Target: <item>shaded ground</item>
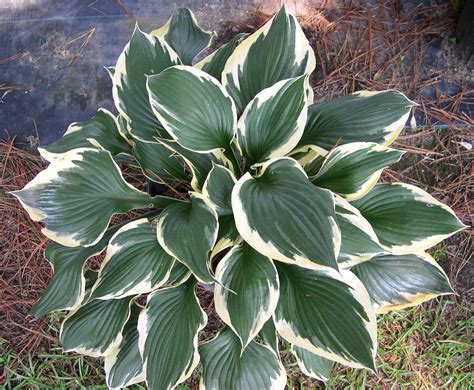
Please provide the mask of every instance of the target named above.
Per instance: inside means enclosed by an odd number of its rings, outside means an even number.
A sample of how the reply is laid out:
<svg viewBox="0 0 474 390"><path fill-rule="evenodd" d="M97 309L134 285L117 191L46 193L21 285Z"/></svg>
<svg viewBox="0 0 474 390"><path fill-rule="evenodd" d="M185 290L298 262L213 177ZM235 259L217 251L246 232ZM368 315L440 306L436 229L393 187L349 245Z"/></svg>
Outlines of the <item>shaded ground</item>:
<svg viewBox="0 0 474 390"><path fill-rule="evenodd" d="M385 172L383 179L390 181L400 180L418 185L452 207L465 224L472 225L471 207L474 178L472 165L473 121L471 112L473 94L471 77L452 56L451 32L454 26L454 19L447 5L400 9L395 6L396 2L387 2L376 7L356 6L335 9L327 8L317 10L300 19L319 59L313 81L317 101L363 89L399 89L420 104L411 128L406 129L395 146L408 152L397 166ZM44 165L39 158L14 147L11 142L1 142L0 147L0 274L0 350L5 351L0 360L0 383L7 381L7 387L39 386L94 387L103 382L103 373L91 359L62 354L57 339L59 314L53 314L50 319L33 320L26 314L46 285L52 272L41 254L47 240L39 233L40 225L30 221L27 215L7 192L23 187ZM400 387L408 383L415 388L468 388L473 378L469 376L469 354L472 350L470 335L472 331L469 308L473 284L472 249L472 231L466 230L434 248L433 254L447 272L458 295L440 299L419 308L381 317L380 330L379 370L378 375L336 367L330 387L361 386ZM242 23L228 23L221 28L221 44L239 31L252 31L269 16L257 11ZM293 363L289 372L293 388L317 388L320 384L306 379L298 373ZM212 302L205 293L200 292L204 305L212 312ZM430 50L434 41L442 48L441 52ZM196 379L189 382L194 389ZM398 24L392 24L396 15Z"/></svg>

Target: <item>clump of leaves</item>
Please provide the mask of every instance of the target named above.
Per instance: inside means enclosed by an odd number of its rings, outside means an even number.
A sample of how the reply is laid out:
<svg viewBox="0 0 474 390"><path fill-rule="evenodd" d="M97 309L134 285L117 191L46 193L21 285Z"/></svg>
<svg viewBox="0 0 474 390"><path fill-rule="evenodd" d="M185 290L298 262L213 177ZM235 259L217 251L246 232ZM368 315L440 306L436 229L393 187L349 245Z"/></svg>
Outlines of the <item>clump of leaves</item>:
<svg viewBox="0 0 474 390"><path fill-rule="evenodd" d="M52 164L21 190L14 193L33 220L45 223L43 233L55 242L46 247L45 256L54 269L53 279L31 313L38 317L55 310L71 310L62 325L60 336L64 350L104 357L108 386L116 388L144 381L150 389L169 389L186 380L201 360L203 389L284 389L287 377L278 352L278 336L288 341L303 373L322 380L328 377L334 362L375 370L376 338L376 313L408 307L452 290L445 274L425 250L465 227L448 207L417 187L401 183L377 183L383 169L398 160L402 153L388 146L402 130L414 103L397 91L360 92L321 104L312 104L312 92L307 79L316 66L314 55L295 17L282 8L269 22L250 36L239 35L192 67L195 56L208 47L214 34L201 29L188 9L178 9L165 26L148 34L136 29L114 67L108 68L113 82L113 95L119 117L101 108L91 120L72 124L63 137L40 152ZM227 326L211 340L198 346L198 336L208 320L194 292L197 283L213 284L216 312ZM181 196L148 195L124 181L117 160L140 167L149 180L182 189ZM110 227L111 216L139 208L148 209L141 217ZM98 273L84 269L88 259L105 250L105 258ZM147 293L146 306L139 305L136 298Z"/></svg>

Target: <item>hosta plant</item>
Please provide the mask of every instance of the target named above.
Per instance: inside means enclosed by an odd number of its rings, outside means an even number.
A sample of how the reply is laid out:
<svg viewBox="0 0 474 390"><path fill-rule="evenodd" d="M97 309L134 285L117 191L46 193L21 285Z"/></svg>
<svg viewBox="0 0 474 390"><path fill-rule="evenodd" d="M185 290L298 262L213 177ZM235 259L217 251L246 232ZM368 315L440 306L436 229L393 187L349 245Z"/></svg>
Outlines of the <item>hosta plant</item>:
<svg viewBox="0 0 474 390"><path fill-rule="evenodd" d="M53 241L44 252L54 271L51 282L30 313L39 317L56 310L69 310L61 326L60 337L64 350L104 358L107 386L117 388L144 381L150 389L170 389L187 380L196 371L203 389L284 389L287 377L278 350L282 342L289 344L297 363L306 375L324 380L329 377L334 361L352 367L374 370L377 345L376 314L408 307L452 291L447 276L426 250L464 227L449 208L418 187L401 183L377 183L384 168L398 161L403 153L389 147L405 124L414 103L397 91L361 91L328 102L315 104L308 79L315 67L315 56L295 17L283 8L254 34L238 36L198 62L195 58L209 46L215 34L201 29L189 9L178 9L165 26L148 34L137 27L114 67L109 68L118 117L102 108L88 121L72 124L61 139L39 150L50 165L21 190L14 193L34 221L44 223L43 233ZM208 319L195 292L198 283L213 287L215 311L224 324L217 334L204 331ZM124 180L120 166L138 167L149 181L166 185L159 196L143 192ZM144 209L139 216L117 224L110 219L133 209ZM105 256L97 273L88 268L88 259L103 252Z"/></svg>

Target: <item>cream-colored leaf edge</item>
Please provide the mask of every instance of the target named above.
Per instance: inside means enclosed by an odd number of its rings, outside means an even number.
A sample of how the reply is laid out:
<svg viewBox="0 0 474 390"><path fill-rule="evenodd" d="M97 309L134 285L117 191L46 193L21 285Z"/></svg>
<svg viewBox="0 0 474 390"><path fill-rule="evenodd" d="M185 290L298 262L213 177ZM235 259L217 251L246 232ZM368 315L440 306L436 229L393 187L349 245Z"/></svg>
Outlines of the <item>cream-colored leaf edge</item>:
<svg viewBox="0 0 474 390"><path fill-rule="evenodd" d="M383 134L384 141L380 143L383 146L388 146L394 142L403 129L409 117L412 107L418 106L418 104L410 100L402 93L393 89L387 89L389 90L377 91L362 90L346 96L355 95L366 97L388 92L395 92L403 96L407 101L407 112L405 113L398 119L392 123L384 127ZM330 152L314 144L307 144L299 147L291 152L290 155L297 153L306 152L312 150L314 153L301 160L300 164L304 165L312 161L315 157L320 156L324 157Z"/></svg>
<svg viewBox="0 0 474 390"><path fill-rule="evenodd" d="M257 110L265 103L269 101L273 98L283 89L288 85L295 83L304 78L306 83L308 79L308 75L304 75L298 77L282 80L269 87L262 90L251 100L245 108L237 123L237 131L236 136L237 144L239 144L239 150L242 150L241 142L246 139L247 130L247 126L246 122L250 111L255 108ZM296 145L297 145L303 134L307 119L307 96L305 99L306 102L298 116L297 120L294 127L283 142L272 150L269 150L262 161L257 162L254 166L261 166L265 161L284 156L291 152ZM255 131L255 129L251 129L248 131Z"/></svg>
<svg viewBox="0 0 474 390"><path fill-rule="evenodd" d="M396 311L420 305L422 303L437 297L445 295L450 295L454 293L454 290L452 286L448 277L445 272L431 255L425 252L420 251L413 254L432 265L441 272L448 282L450 287L452 291L443 293L429 294L423 293L411 294L399 292L408 302L384 302L380 304L374 304L373 306L376 314L382 314L387 313L392 311Z"/></svg>
<svg viewBox="0 0 474 390"><path fill-rule="evenodd" d="M123 338L123 330L131 314L131 306L134 300L130 299L128 309L128 313L126 318L122 325L120 330L113 341L108 345L104 352L101 352L100 349L91 349L80 347L64 350L64 352L76 352L76 353L92 357L103 357L116 354L121 343ZM61 324L59 335L59 338L61 341L65 322L79 310L84 305L79 305L75 309L70 311L64 319ZM90 303L87 302L83 304Z"/></svg>
<svg viewBox="0 0 474 390"><path fill-rule="evenodd" d="M360 90L352 94L353 95L364 97L374 96L383 93L389 92L393 92L398 94L404 97L407 101L407 112L400 117L400 118L384 128L384 142L381 144L387 146L394 142L399 135L403 129L409 117L412 107L419 105L412 101L405 95L399 91L392 89L387 90L379 91Z"/></svg>
<svg viewBox="0 0 474 390"><path fill-rule="evenodd" d="M119 347L113 351L111 355L104 356L104 369L106 378L106 382L109 389L119 389L133 385L145 381L145 377L142 368L142 372L129 379L128 381L120 384L120 386L114 388L114 387L109 386L108 381L109 381L110 373L117 360L118 355L120 351L120 344ZM139 306L143 309L143 307L137 304Z"/></svg>
<svg viewBox="0 0 474 390"><path fill-rule="evenodd" d="M344 198L334 193L335 204L349 211L352 215L337 213L341 217L362 231L371 238L373 242L380 246L382 250L378 252L370 253L363 253L356 255L345 255L349 257L347 261L339 262L339 266L344 269L348 269L356 265L369 260L374 256L385 253L391 252L381 244L373 228L367 220L362 215L359 210L352 205Z"/></svg>
<svg viewBox="0 0 474 390"><path fill-rule="evenodd" d="M388 153L396 151L401 153L397 161L401 158L404 152L399 151L376 143L368 142L353 142L338 146L330 151L326 157L318 173L314 176L314 180L321 177L331 168L331 164L336 163L346 157L355 152L359 152L364 150L368 153L378 152L379 153ZM388 165L371 174L364 183L358 187L356 191L352 193L340 194L344 198L349 201L352 201L363 197L373 188L378 181L384 169L388 167Z"/></svg>
<svg viewBox="0 0 474 390"><path fill-rule="evenodd" d="M248 171L244 176L241 177L234 187L232 194L232 204L236 226L239 233L247 243L260 253L272 259L291 264L297 264L303 267L323 270L331 267L317 264L304 257L297 255L292 259L282 253L270 242L266 242L250 225L247 217L239 194L242 187L245 183L254 179ZM337 259L341 244L341 234L336 221L331 218L330 221L333 234L333 245L335 252L335 256ZM291 162L295 168L299 170L308 178L302 167L293 159L289 157L281 157L265 162L261 167L261 171L258 177L264 174L267 168L272 164L278 161L287 160ZM326 191L332 196L333 202L333 207L335 207L335 203L333 194L330 190L320 189Z"/></svg>
<svg viewBox="0 0 474 390"><path fill-rule="evenodd" d="M338 272L332 269L328 269L324 271L319 271L334 279L342 282L351 287L350 292L354 297L363 307L369 319L368 323L361 317L361 321L370 336L372 343L371 347L373 363L373 367L375 367L375 358L377 350L377 325L375 313L368 293L361 281L351 272L347 270L342 270ZM291 323L283 319L279 320L273 315L275 326L280 336L293 344L323 357L354 368L367 368L371 369L371 367L366 367L358 362L350 360L328 349L324 349L311 343L311 341L299 335L297 331L293 328Z"/></svg>
<svg viewBox="0 0 474 390"><path fill-rule="evenodd" d="M66 152L60 153L50 152L42 147L38 147L38 151L43 159L50 163L62 157ZM110 117L114 121L117 131L120 135L127 143L129 142L125 135L120 131L120 127L116 117L109 111L104 108L99 108L98 111ZM82 129L81 124L83 122L72 122L68 127L66 131L62 137L73 133L78 132ZM99 149L106 150L100 143L97 139L93 138L87 138L87 140L91 145L91 147L95 147Z"/></svg>
<svg viewBox="0 0 474 390"><path fill-rule="evenodd" d="M219 213L221 211L218 205L212 201L211 194L210 196L209 189L209 182L213 173L219 169L223 169L228 175L231 179L233 181L234 185L238 182L234 174L231 170L226 167L218 165L217 165L213 162L211 171L209 173L203 185L202 190L202 195L206 197L213 206L215 210Z"/></svg>
<svg viewBox="0 0 474 390"><path fill-rule="evenodd" d="M173 69L189 73L200 80L201 83L208 82L214 85L222 94L224 98L230 103L233 123L232 126L233 134L232 138L234 138L237 124L237 110L234 101L217 79L201 70L191 66L183 65L174 65L166 70ZM153 99L153 93L150 88L148 80L146 86L152 111L170 136L184 148L197 153L201 153L205 154L208 153L223 152L223 147L218 147L210 149L200 150L191 148L182 144L177 134L173 131L173 127L154 106L159 104Z"/></svg>
<svg viewBox="0 0 474 390"><path fill-rule="evenodd" d="M200 331L204 329L208 321L208 317L204 310L201 307L195 291L193 291L195 301L201 312L202 321L198 325L193 341L193 346L194 352L187 367L181 374L176 383L170 384L167 390L175 388L179 384L183 382L190 377L200 360L200 356L198 350L198 336ZM139 337L139 350L142 357L143 365L143 374L146 379L147 365L147 359L144 359L144 352L145 344L148 333L148 319L147 314L148 310L146 306L140 313L137 326ZM168 289L174 288L176 287L167 287L150 294L147 299L147 307L149 302L155 295Z"/></svg>
<svg viewBox="0 0 474 390"><path fill-rule="evenodd" d="M239 73L242 69L247 59L248 52L254 43L262 36L266 36L270 30L271 26L274 21L277 14L275 14L272 18L259 29L245 39L236 47L231 55L228 59L224 67L222 74L222 84L226 87L229 83L228 79L231 75L236 88L240 89L239 80ZM313 51L296 18L288 12L287 8L283 6L283 11L288 19L292 19L296 27L296 31L295 42L300 43L294 47L295 61L294 63L296 67L303 61L308 53L308 60L305 71L305 75L310 75L316 67L316 59Z"/></svg>
<svg viewBox="0 0 474 390"><path fill-rule="evenodd" d="M300 369L305 375L316 379L325 382L329 380L329 377L325 377L320 374L322 373L318 373L314 371L310 368L306 366L305 362L301 359L296 350L294 345L292 345L290 350L292 354L293 354ZM313 354L315 353L311 352L309 352Z"/></svg>
<svg viewBox="0 0 474 390"><path fill-rule="evenodd" d="M242 347L242 353L247 346L260 331L266 322L266 321L270 319L278 303L279 295L279 283L278 274L275 266L270 258L266 258L271 264L274 270L277 284L276 289L267 279L268 297L268 304L266 308L261 307L259 312L255 319L252 327L247 339L243 339L233 323L227 305L227 297L235 292L229 291L226 287L226 280L224 280L224 275L228 267L231 258L240 247L239 245L231 249L219 263L216 269L216 278L220 283L215 284L214 293L214 300L216 312L219 316L234 332L240 340Z"/></svg>
<svg viewBox="0 0 474 390"><path fill-rule="evenodd" d="M272 352L273 356L275 356L277 360L280 370L278 374L277 378L271 378L271 387L267 390L284 390L287 383L287 375L286 370L282 363L280 358L275 353L268 345L260 343L253 341L258 345L267 349ZM205 390L207 389L205 385L203 375L201 375L200 381L199 390ZM202 346L211 342L218 337L222 330L221 330L210 340L201 343ZM218 390L215 388L211 388L210 390ZM260 390L265 390L264 388Z"/></svg>
<svg viewBox="0 0 474 390"><path fill-rule="evenodd" d="M201 201L203 202L205 207L211 212L216 219L216 228L211 237L211 249L215 246L217 239L219 227L218 216L216 211L214 207L210 202L208 198L196 192L190 192L191 200L191 208L194 200ZM188 267L185 260L178 257L174 253L166 244L163 234L163 229L164 217L166 217L165 211L157 218L157 238L159 243L166 252L187 267ZM210 263L208 258L206 264L212 278L212 272L210 268ZM209 282L201 280L198 276L193 273L194 276L201 282L206 284Z"/></svg>
<svg viewBox="0 0 474 390"><path fill-rule="evenodd" d="M423 202L429 205L437 205L449 213L456 218L460 225L460 228L448 234L443 234L433 235L421 240L414 240L408 245L382 245L382 247L386 248L388 252L395 254L410 254L416 252L423 251L437 244L447 238L466 228L468 226L461 222L454 212L450 207L436 199L425 191L415 186L405 183L397 182L393 182L388 185L402 187L410 191L413 196L415 201Z"/></svg>
<svg viewBox="0 0 474 390"><path fill-rule="evenodd" d="M114 74L112 80L113 82L112 95L116 108L120 115L122 115L127 122L130 135L142 142L153 142L149 140L141 138L137 135L129 125L130 118L121 107L119 95L118 94L118 88L123 88L120 75L126 74L126 66L127 56L130 45L130 41L129 41L118 58ZM136 23L132 37L137 31L140 33L149 41L150 45L155 45L154 39L157 39L162 48L169 53L170 59L173 63L179 64L180 60L178 55L166 41L162 38L157 36L153 36L142 31Z"/></svg>
<svg viewBox="0 0 474 390"><path fill-rule="evenodd" d="M50 182L59 177L59 173L68 170L72 170L77 167L74 161L83 161L83 153L87 152L98 153L100 152L108 154L122 181L130 188L138 194L148 196L145 192L140 191L125 180L119 167L112 157L110 152L91 148L79 148L68 151L60 157L52 162L46 169L38 173L36 177L27 184L22 190L26 190L42 186ZM40 230L45 236L58 243L65 246L72 247L83 246L88 247L97 244L103 236L108 227L113 216L111 216L107 225L99 235L92 243L85 245L82 240L77 239L77 234L67 235L62 235L57 232L52 231L45 227ZM32 220L36 222L42 222L48 215L37 208L25 204L15 191L10 193L17 198L22 206L27 212Z"/></svg>
<svg viewBox="0 0 474 390"><path fill-rule="evenodd" d="M189 12L192 20L193 26L199 29L204 33L210 35L209 43L208 44L198 55L208 48L209 48L212 42L212 39L218 34L214 31L206 30L204 30L200 27L196 18L193 12L188 8L185 9ZM151 30L150 35L158 37L165 39L165 35L168 33L170 25L173 16L169 18L167 22L161 27L157 29Z"/></svg>
<svg viewBox="0 0 474 390"><path fill-rule="evenodd" d="M123 298L127 296L145 294L161 287L168 279L171 273L171 268L174 262L173 260L171 267L161 280L152 284L153 273L149 272L146 278L137 284L130 282L128 286L121 289L121 290L101 296L94 296L94 299L105 300ZM98 277L92 288L91 294L94 294L94 292L103 281L102 273L106 265L115 255L121 251L122 247L115 243L115 240L124 233L130 230L138 228L142 226L146 226L152 228L147 218L143 218L131 222L125 225L114 234L108 244L106 251L106 255L100 266Z"/></svg>

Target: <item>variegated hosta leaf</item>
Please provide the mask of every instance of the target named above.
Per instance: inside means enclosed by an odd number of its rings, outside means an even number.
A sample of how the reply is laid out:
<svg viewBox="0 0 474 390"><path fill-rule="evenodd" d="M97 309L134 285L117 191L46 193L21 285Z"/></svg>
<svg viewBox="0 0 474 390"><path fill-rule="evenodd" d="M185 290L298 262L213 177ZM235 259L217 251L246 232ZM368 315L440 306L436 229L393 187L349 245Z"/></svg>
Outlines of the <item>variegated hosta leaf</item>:
<svg viewBox="0 0 474 390"><path fill-rule="evenodd" d="M242 242L242 238L241 238L237 229L235 225L234 217L231 213L231 215L220 216L218 220L219 222L219 229L216 243L211 253L210 258L211 262L214 257L220 252L227 248L237 245Z"/></svg>
<svg viewBox="0 0 474 390"><path fill-rule="evenodd" d="M417 187L403 183L383 183L377 185L364 197L352 203L371 224L382 245L397 253L408 253L429 248L455 233L466 228L449 207L435 199L429 194Z"/></svg>
<svg viewBox="0 0 474 390"><path fill-rule="evenodd" d="M199 194L193 193L191 196L191 202L171 205L164 209L157 221L157 234L160 245L172 256L187 266L200 281L206 283L212 283L214 280L210 272L208 260L210 252L216 242L218 231L218 219L216 211L208 204L206 199Z"/></svg>
<svg viewBox="0 0 474 390"><path fill-rule="evenodd" d="M138 340L139 336L137 327L139 315L141 311L141 307L135 304L132 304L129 318L122 332L123 339L116 349L111 355L105 356L104 361L104 365L107 387L115 389L126 387L145 381L142 366L142 361L139 349Z"/></svg>
<svg viewBox="0 0 474 390"><path fill-rule="evenodd" d="M343 270L339 272L330 269L319 271L303 268L296 265L290 265L276 262L280 282L280 298L274 314L275 325L278 333L290 343L326 358L352 367L359 368L365 367L374 370L377 345L377 332L375 314L371 306L369 295L361 282L349 271Z"/></svg>
<svg viewBox="0 0 474 390"><path fill-rule="evenodd" d="M130 132L130 127L127 118L123 115L118 113L117 118L117 122L120 133L128 140L130 144L133 144L132 140L133 141L137 139L133 137Z"/></svg>
<svg viewBox="0 0 474 390"><path fill-rule="evenodd" d="M187 149L202 153L208 153L216 150L229 148L235 133L237 118L234 102L216 79L201 70L188 66L174 66L157 75L149 77L147 83L150 101L153 111L169 134L180 144Z"/></svg>
<svg viewBox="0 0 474 390"><path fill-rule="evenodd" d="M237 139L243 155L248 161L249 165L262 162L272 158L284 156L294 148L303 134L307 113L305 87L306 75L301 77L281 81L259 92L252 101L248 104L238 122Z"/></svg>
<svg viewBox="0 0 474 390"><path fill-rule="evenodd" d="M213 167L208 176L204 184L203 191L203 195L207 197L215 207L216 210L219 216L231 215L232 211L231 196L233 187L237 181L233 173L228 169L220 165L213 164Z"/></svg>
<svg viewBox="0 0 474 390"><path fill-rule="evenodd" d="M150 105L146 85L146 76L157 74L169 67L181 63L175 51L161 38L154 37L141 31L137 25L130 41L126 46L118 59L113 78L113 98L118 111L127 119L130 132L134 137L147 142L155 142L154 136L167 137L167 134L153 113Z"/></svg>
<svg viewBox="0 0 474 390"><path fill-rule="evenodd" d="M272 315L278 302L279 292L279 284L277 272L272 260L262 255L246 244L232 248L220 262L216 270L216 279L222 284L216 284L214 295L215 307L218 315L238 336L244 349L258 333L265 323Z"/></svg>
<svg viewBox="0 0 474 390"><path fill-rule="evenodd" d="M160 290L154 292L148 296L146 309L140 314L138 326L139 336L139 345L142 357L147 386L150 389L164 390L173 388L178 384L185 381L192 373L199 361L198 346L198 332L203 329L207 322L207 316L200 306L194 291L194 280L189 281L177 287Z"/></svg>
<svg viewBox="0 0 474 390"><path fill-rule="evenodd" d="M444 271L429 254L421 252L417 254L408 254L400 255L390 254L378 255L368 261L351 268L365 286L371 298L374 307L377 313L382 313L414 306L440 295L451 294L453 290Z"/></svg>
<svg viewBox="0 0 474 390"><path fill-rule="evenodd" d="M338 255L340 246L340 232L336 222L334 197L328 190L316 188L307 178L303 170L296 161L290 158L280 158L265 163L259 175L253 178L248 172L237 182L232 194L232 205L237 229L245 241L259 252L271 258L289 263L337 268L336 259Z"/></svg>
<svg viewBox="0 0 474 390"><path fill-rule="evenodd" d="M266 390L284 390L286 383L286 372L279 359L269 347L251 341L247 348L243 351L238 337L228 328L224 328L214 339L201 345L199 349L203 365L203 373L200 386L200 390L247 390L251 389Z"/></svg>
<svg viewBox="0 0 474 390"><path fill-rule="evenodd" d="M270 318L263 326L260 331L259 336L263 341L266 344L274 351L277 356L279 356L279 341L278 336L273 319L274 318Z"/></svg>
<svg viewBox="0 0 474 390"><path fill-rule="evenodd" d="M354 200L362 197L370 191L379 179L383 169L396 162L401 158L403 152L382 146L375 143L361 142L355 142L335 147L326 157L318 173L309 179L317 186L328 189L342 196L348 200Z"/></svg>
<svg viewBox="0 0 474 390"><path fill-rule="evenodd" d="M92 288L96 281L99 273L91 269L87 269L83 274L84 275L85 283L85 287L84 298L79 302L83 305L89 301L90 295ZM81 305L77 305L73 310L77 310L80 306Z"/></svg>
<svg viewBox="0 0 474 390"><path fill-rule="evenodd" d="M131 148L126 139L121 134L115 116L105 109L101 108L97 112L92 118L83 122L75 122L70 125L64 135L56 141L44 147L38 148L38 150L44 159L51 162L61 157L67 152L73 149L84 147L90 148L94 147L106 149L114 156L123 153L131 154Z"/></svg>
<svg viewBox="0 0 474 390"><path fill-rule="evenodd" d="M335 99L329 102L314 104L309 107L306 128L297 148L313 146L322 153L331 150L335 145L361 141L378 143L384 145L388 145L394 141L403 128L409 116L412 107L416 105L400 92L393 90L386 91L361 91Z"/></svg>
<svg viewBox="0 0 474 390"><path fill-rule="evenodd" d="M175 141L161 139L160 143L175 153L182 157L186 164L192 172L191 186L194 190L199 192L202 188L208 175L214 164L224 165L224 162L211 153L196 153L185 148Z"/></svg>
<svg viewBox="0 0 474 390"><path fill-rule="evenodd" d="M53 269L53 275L47 287L38 301L28 313L36 317L41 317L52 311L71 309L83 301L85 294L85 280L83 272L84 265L89 258L98 254L104 250L112 236L123 226L129 222L125 222L109 228L99 242L93 246L85 247L66 247L56 243L49 244L45 249L44 256ZM142 217L154 217L158 215L159 211L153 211L143 215ZM67 285L67 289L63 288Z"/></svg>
<svg viewBox="0 0 474 390"><path fill-rule="evenodd" d="M184 172L184 164L174 152L162 144L156 142L150 143L137 140L134 144L133 149L133 154L140 166L145 176L152 181L159 183L169 183L179 181L190 182L190 177Z"/></svg>
<svg viewBox="0 0 474 390"><path fill-rule="evenodd" d="M195 64L196 68L200 69L214 77L221 82L221 75L225 65L228 59L236 47L246 34L244 33L239 33L232 38L229 42L223 45L218 49L209 55L199 62Z"/></svg>
<svg viewBox="0 0 474 390"><path fill-rule="evenodd" d="M81 354L95 357L102 356L106 356L112 354L120 344L122 340L122 330L130 315L130 304L133 297L127 297L122 299L102 300L94 300L86 302L76 310L70 312L61 325L60 336L61 343L65 352L73 351Z"/></svg>
<svg viewBox="0 0 474 390"><path fill-rule="evenodd" d="M262 90L271 86L279 81L309 74L314 70L316 62L313 52L296 18L288 12L284 5L277 14L262 27L239 44L227 61L222 74L222 82L236 103L238 114L242 113L247 104Z"/></svg>
<svg viewBox="0 0 474 390"><path fill-rule="evenodd" d="M97 281L93 289L91 297L95 299L115 299L128 296L148 293L160 287L168 280L174 259L158 244L156 227L148 222L148 219L144 218L131 222L119 229L111 239L108 245L105 258L101 265Z"/></svg>
<svg viewBox="0 0 474 390"><path fill-rule="evenodd" d="M13 192L34 221L41 221L47 225L41 231L47 237L65 246L91 246L98 242L105 232L112 216L117 213L123 213L135 208L148 207L152 204L157 208L162 208L176 201L170 198L160 197L153 198L130 185L123 178L119 168L113 160L109 152L95 149L79 148L65 153L63 157L54 161L21 190Z"/></svg>
<svg viewBox="0 0 474 390"><path fill-rule="evenodd" d="M203 30L198 24L192 11L187 8L176 8L172 16L165 25L158 29L149 33L154 36L158 36L164 39L176 52L184 65L190 65L196 56L210 45L212 39L216 34L213 32Z"/></svg>
<svg viewBox="0 0 474 390"><path fill-rule="evenodd" d="M191 273L187 267L183 264L178 261L175 261L172 266L168 280L164 283L163 287L175 287L182 284L188 280L191 275Z"/></svg>
<svg viewBox="0 0 474 390"><path fill-rule="evenodd" d="M115 66L104 66L103 68L105 69L111 80L113 83L113 78L115 71Z"/></svg>
<svg viewBox="0 0 474 390"><path fill-rule="evenodd" d="M346 268L358 263L369 260L374 255L382 253L386 251L381 245L375 232L370 224L355 207L341 197L336 196L336 212L337 222L341 232L341 249L337 260L342 267Z"/></svg>
<svg viewBox="0 0 474 390"><path fill-rule="evenodd" d="M29 314L37 317L41 317L52 311L70 309L77 305L84 299L85 287L85 281L83 273L83 269L84 265L89 258L98 254L105 248L110 237L105 235L98 243L93 246L87 247L66 247L56 243L49 244L45 249L44 256L51 265L54 272L51 280L37 303L31 309Z"/></svg>
<svg viewBox="0 0 474 390"><path fill-rule="evenodd" d="M295 357L298 365L301 371L306 375L321 381L325 381L329 380L330 376L334 363L333 361L313 353L303 348L294 345L291 347L291 351Z"/></svg>

